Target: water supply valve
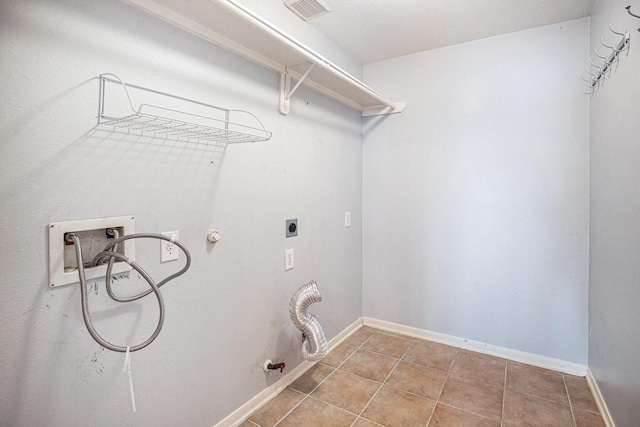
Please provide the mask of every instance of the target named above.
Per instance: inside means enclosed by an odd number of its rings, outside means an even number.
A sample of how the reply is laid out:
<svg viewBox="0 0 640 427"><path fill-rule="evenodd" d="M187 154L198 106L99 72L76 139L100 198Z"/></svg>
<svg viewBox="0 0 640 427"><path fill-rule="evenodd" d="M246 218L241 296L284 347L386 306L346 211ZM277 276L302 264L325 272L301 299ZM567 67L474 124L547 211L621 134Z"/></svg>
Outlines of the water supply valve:
<svg viewBox="0 0 640 427"><path fill-rule="evenodd" d="M283 362L273 364L271 360L267 360L263 365L263 369L266 371L272 370L276 370L280 369L281 374L285 368L285 363Z"/></svg>

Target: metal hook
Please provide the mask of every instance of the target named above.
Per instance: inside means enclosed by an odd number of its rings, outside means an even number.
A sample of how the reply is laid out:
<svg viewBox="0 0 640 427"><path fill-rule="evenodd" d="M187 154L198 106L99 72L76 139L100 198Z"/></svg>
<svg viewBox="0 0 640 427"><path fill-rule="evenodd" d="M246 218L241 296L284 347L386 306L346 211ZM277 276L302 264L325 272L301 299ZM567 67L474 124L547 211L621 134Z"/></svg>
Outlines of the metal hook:
<svg viewBox="0 0 640 427"><path fill-rule="evenodd" d="M597 77L597 74L591 73L588 68L589 67L584 66L586 67L584 67L586 72L589 74L594 77Z"/></svg>
<svg viewBox="0 0 640 427"><path fill-rule="evenodd" d="M598 69L599 73L602 74L603 72L603 68L600 67L592 62L591 58L589 58L589 61L592 66Z"/></svg>
<svg viewBox="0 0 640 427"><path fill-rule="evenodd" d="M584 94L593 95L595 92L597 87L600 87L594 82L592 82L587 85L588 87L587 91L583 91Z"/></svg>
<svg viewBox="0 0 640 427"><path fill-rule="evenodd" d="M593 92L594 88L599 85L598 84L594 79L592 79L590 80L585 78L582 76L581 75L581 79L586 82L587 88Z"/></svg>
<svg viewBox="0 0 640 427"><path fill-rule="evenodd" d="M600 39L602 45L605 47L609 48L613 50L616 50L615 47L607 45L604 41L602 37Z"/></svg>
<svg viewBox="0 0 640 427"><path fill-rule="evenodd" d="M640 16L633 14L630 9L631 7L631 5L630 5L625 8L629 14L630 15L637 18L640 18Z"/></svg>
<svg viewBox="0 0 640 427"><path fill-rule="evenodd" d="M629 32L628 34L626 29L624 33L620 33L613 29L613 28L610 23L609 26L609 31L610 29L613 34L616 34L623 37L622 42L621 40L622 45L619 50L612 48L614 50L618 53L622 52L624 50L629 50Z"/></svg>
<svg viewBox="0 0 640 427"><path fill-rule="evenodd" d="M604 41L603 38L600 38L601 44L606 47L613 50L614 52L619 53L624 51L626 49L621 49L619 50L615 48L617 47L607 45Z"/></svg>
<svg viewBox="0 0 640 427"><path fill-rule="evenodd" d="M604 60L604 63L602 68L602 72L603 76L608 70L610 74L611 72L611 67L610 67L614 61L612 60L614 59L618 59L618 55L614 53L612 58L605 57L601 55L597 52L597 49L594 49L595 55Z"/></svg>
<svg viewBox="0 0 640 427"><path fill-rule="evenodd" d="M610 31L611 31L615 34L621 35L622 36L626 36L626 34L624 33L622 33L615 31L612 27L610 23L609 26Z"/></svg>
<svg viewBox="0 0 640 427"><path fill-rule="evenodd" d="M592 93L594 89L598 84L594 79L588 80L590 79L587 79L582 76L581 75L581 79L586 82L587 88L592 91L590 92Z"/></svg>
<svg viewBox="0 0 640 427"><path fill-rule="evenodd" d="M604 60L607 62L609 62L608 58L600 55L597 51L597 49L594 49L595 55Z"/></svg>
<svg viewBox="0 0 640 427"><path fill-rule="evenodd" d="M630 9L631 7L630 5L625 8L627 10L628 14L634 17L639 18L640 18L640 16L633 14ZM637 31L639 31L640 33L640 29L639 27Z"/></svg>

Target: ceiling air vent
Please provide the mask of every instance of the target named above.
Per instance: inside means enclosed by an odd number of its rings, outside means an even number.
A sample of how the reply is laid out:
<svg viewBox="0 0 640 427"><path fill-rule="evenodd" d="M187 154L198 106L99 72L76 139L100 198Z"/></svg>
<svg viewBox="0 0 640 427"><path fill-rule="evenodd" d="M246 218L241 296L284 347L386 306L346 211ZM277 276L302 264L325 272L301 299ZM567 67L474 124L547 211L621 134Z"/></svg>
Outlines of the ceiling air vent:
<svg viewBox="0 0 640 427"><path fill-rule="evenodd" d="M284 0L284 5L291 10L298 16L306 21L331 11L330 6L321 0Z"/></svg>

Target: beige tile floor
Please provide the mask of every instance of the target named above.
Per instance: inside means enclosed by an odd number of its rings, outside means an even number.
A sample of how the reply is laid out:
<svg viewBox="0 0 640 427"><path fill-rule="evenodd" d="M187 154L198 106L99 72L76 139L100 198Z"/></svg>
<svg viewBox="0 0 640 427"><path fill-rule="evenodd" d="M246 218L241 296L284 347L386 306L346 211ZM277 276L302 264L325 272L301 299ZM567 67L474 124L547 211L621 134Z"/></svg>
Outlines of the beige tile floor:
<svg viewBox="0 0 640 427"><path fill-rule="evenodd" d="M531 426L605 427L585 379L427 341L387 332L363 326L301 377L249 417L240 427L334 426L375 427L449 426L455 427L490 426L502 427Z"/></svg>

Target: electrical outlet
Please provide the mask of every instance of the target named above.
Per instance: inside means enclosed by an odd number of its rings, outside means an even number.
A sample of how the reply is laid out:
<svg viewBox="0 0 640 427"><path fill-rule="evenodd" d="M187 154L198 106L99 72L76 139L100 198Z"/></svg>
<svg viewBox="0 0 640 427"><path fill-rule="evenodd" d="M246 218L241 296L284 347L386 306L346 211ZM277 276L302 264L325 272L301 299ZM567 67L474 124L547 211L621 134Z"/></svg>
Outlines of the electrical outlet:
<svg viewBox="0 0 640 427"><path fill-rule="evenodd" d="M179 259L179 254L180 250L176 245L169 241L164 240L160 240L161 258L160 262L165 262L177 260ZM161 234L177 240L179 235L178 231L173 231L171 232L164 232Z"/></svg>
<svg viewBox="0 0 640 427"><path fill-rule="evenodd" d="M289 270L294 268L294 249L287 249L289 250L285 250L285 271Z"/></svg>
<svg viewBox="0 0 640 427"><path fill-rule="evenodd" d="M298 222L297 218L295 219L290 219L286 220L286 225L285 236L286 238L293 237L297 236L298 232Z"/></svg>
<svg viewBox="0 0 640 427"><path fill-rule="evenodd" d="M351 213L352 212L348 211L346 212L345 213L345 227L350 227L351 225Z"/></svg>

